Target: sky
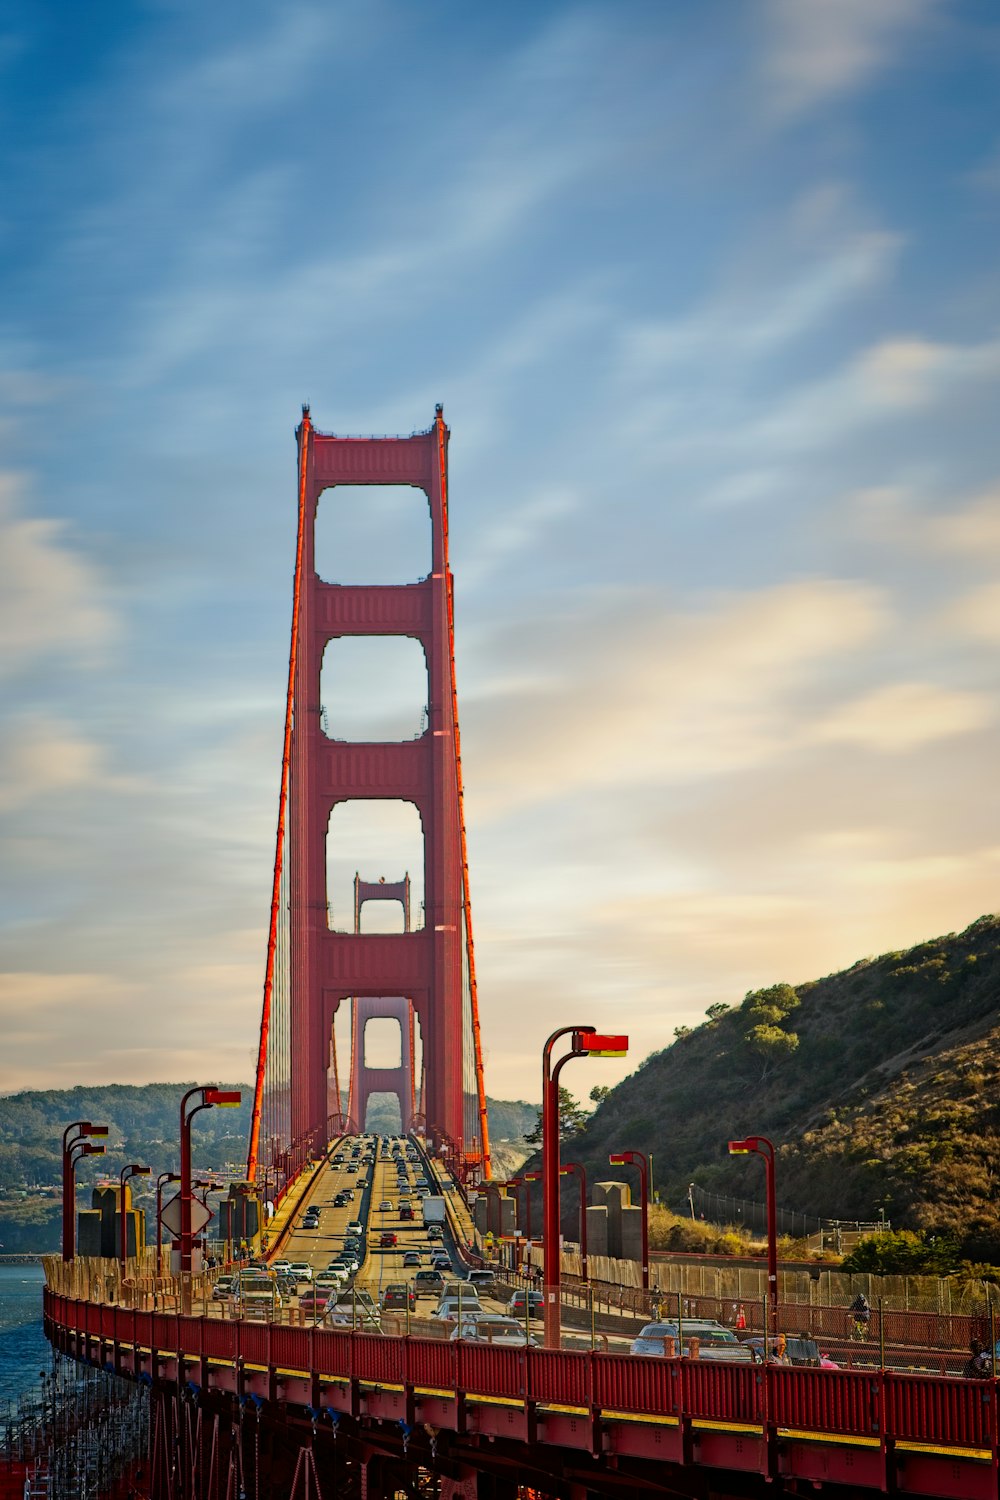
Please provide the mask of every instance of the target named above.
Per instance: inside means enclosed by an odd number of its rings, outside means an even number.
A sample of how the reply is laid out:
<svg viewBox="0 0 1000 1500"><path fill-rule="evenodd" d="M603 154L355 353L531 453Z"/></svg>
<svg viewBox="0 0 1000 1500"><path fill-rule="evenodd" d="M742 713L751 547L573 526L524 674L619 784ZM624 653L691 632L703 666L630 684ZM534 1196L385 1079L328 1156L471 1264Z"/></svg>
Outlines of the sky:
<svg viewBox="0 0 1000 1500"><path fill-rule="evenodd" d="M277 799L294 546L294 432L303 400L324 432L403 433L429 426L439 400L450 426L451 548L472 900L489 1093L535 1099L541 1041L556 1024L593 1024L631 1034L629 1061L577 1067L574 1088L613 1082L715 1003L780 980L796 983L964 925L998 906L1000 823L995 754L1000 706L1000 16L980 0L512 0L490 7L445 0L206 5L170 0L79 7L64 0L7 0L0 36L0 1090L118 1081L251 1077L259 1019ZM375 722L420 719L406 653L371 670L357 662L323 692L365 694ZM376 510L375 560L421 574L421 538Z"/></svg>

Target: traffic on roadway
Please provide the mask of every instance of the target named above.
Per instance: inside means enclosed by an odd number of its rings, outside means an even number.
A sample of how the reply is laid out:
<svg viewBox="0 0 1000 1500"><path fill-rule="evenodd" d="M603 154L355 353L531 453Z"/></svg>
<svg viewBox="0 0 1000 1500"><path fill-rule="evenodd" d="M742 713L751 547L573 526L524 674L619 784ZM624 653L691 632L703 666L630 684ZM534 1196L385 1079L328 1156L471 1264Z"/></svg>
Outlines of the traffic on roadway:
<svg viewBox="0 0 1000 1500"><path fill-rule="evenodd" d="M446 1202L448 1180L440 1177L421 1140L414 1137L361 1134L338 1139L308 1184L289 1225L272 1248L269 1260L240 1268L215 1280L210 1308L225 1316L464 1340L519 1347L544 1344L542 1294L505 1282L503 1271L474 1267L459 1252ZM742 1336L709 1317L657 1318L626 1331L596 1334L596 1324L563 1306L560 1341L562 1348L602 1347L620 1353L662 1358L695 1352L704 1362L763 1362L764 1340L749 1333ZM767 1362L831 1369L876 1367L879 1362L908 1372L926 1370L955 1376L966 1373L966 1353L899 1349L873 1351L828 1342L822 1347L809 1335L794 1333L768 1341Z"/></svg>
<svg viewBox="0 0 1000 1500"><path fill-rule="evenodd" d="M412 1137L365 1134L342 1138L333 1145L298 1206L291 1225L266 1265L251 1266L216 1282L213 1295L216 1301L237 1305L244 1316L272 1317L284 1309L296 1309L311 1323L398 1333L407 1331L510 1345L541 1342L540 1297L502 1287L489 1270L471 1269L459 1255L439 1185L423 1147Z"/></svg>

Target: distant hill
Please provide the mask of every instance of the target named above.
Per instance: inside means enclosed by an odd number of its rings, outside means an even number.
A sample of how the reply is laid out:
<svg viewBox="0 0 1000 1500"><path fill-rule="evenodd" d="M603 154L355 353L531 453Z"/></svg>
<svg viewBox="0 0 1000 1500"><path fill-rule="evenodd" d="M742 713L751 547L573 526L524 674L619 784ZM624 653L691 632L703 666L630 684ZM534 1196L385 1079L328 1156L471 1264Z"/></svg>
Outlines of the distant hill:
<svg viewBox="0 0 1000 1500"><path fill-rule="evenodd" d="M64 1090L30 1091L0 1096L0 1188L14 1188L24 1184L55 1184L60 1181L62 1132L69 1122L84 1119L109 1126L106 1156L80 1162L77 1175L81 1183L115 1171L128 1162L150 1163L157 1171L178 1170L179 1102L190 1084L170 1084L83 1086ZM253 1089L247 1084L223 1084L225 1088L242 1090L244 1103L239 1109L208 1109L199 1114L194 1129L194 1162L200 1169L221 1170L231 1161L245 1160Z"/></svg>
<svg viewBox="0 0 1000 1500"><path fill-rule="evenodd" d="M509 1101L497 1100L487 1097L487 1109L491 1136L491 1140L517 1142L522 1140L527 1132L532 1131L536 1125L539 1108L539 1104L530 1104L522 1100Z"/></svg>
<svg viewBox="0 0 1000 1500"><path fill-rule="evenodd" d="M8 1252L53 1250L59 1246L58 1204L54 1191L61 1181L61 1137L67 1123L83 1119L109 1126L106 1155L79 1161L76 1178L82 1190L105 1176L116 1176L125 1163L151 1164L156 1172L178 1170L179 1103L188 1083L139 1085L114 1085L43 1091L28 1091L0 1096L0 1248ZM246 1084L223 1084L242 1090L244 1102L240 1109L209 1109L198 1115L194 1130L194 1164L198 1171L224 1171L230 1163L239 1169L246 1156L253 1086ZM538 1108L521 1101L488 1101L491 1130L498 1141L519 1140L523 1130L533 1128ZM523 1153L514 1152L502 1158L506 1170L514 1170ZM146 1184L136 1187L137 1200L142 1202ZM392 1122L382 1126L375 1119L372 1129L392 1128Z"/></svg>
<svg viewBox="0 0 1000 1500"><path fill-rule="evenodd" d="M763 1169L754 1158L727 1156L727 1140L753 1133L770 1137L779 1151L776 1175L778 1204L824 1217L875 1219L880 1206L895 1225L954 1235L969 1259L1000 1261L1000 1209L995 1192L1000 1150L1000 918L988 914L966 929L903 951L860 960L848 970L814 981L750 992L738 1006L711 1006L705 1023L680 1035L611 1092L573 1143L573 1157L584 1162L593 1181L635 1176L608 1166L608 1152L630 1148L654 1153L656 1187L671 1206L683 1210L689 1181L720 1193L763 1199Z"/></svg>

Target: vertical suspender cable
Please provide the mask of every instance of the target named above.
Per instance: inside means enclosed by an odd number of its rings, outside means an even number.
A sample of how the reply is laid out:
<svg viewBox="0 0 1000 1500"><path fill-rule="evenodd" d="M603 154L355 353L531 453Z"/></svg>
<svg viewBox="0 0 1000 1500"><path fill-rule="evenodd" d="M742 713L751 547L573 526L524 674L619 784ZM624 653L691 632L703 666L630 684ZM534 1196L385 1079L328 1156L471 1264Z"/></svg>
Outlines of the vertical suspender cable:
<svg viewBox="0 0 1000 1500"><path fill-rule="evenodd" d="M471 1011L475 1056L476 1078L481 1136L481 1174L484 1180L490 1176L490 1152L473 939L472 932L468 858L465 821L454 641L454 609L453 586L448 553L448 510L445 426L443 414L438 412L436 420L439 469L442 499L443 533L443 559L447 597L450 668L461 854L463 877L463 910L470 982Z"/></svg>
<svg viewBox="0 0 1000 1500"><path fill-rule="evenodd" d="M259 1152L261 1115L273 992L288 795L298 642L300 601L305 534L307 469L311 428L309 413L305 408L299 432L299 474L298 519L291 633L277 833L259 1046L247 1166L247 1180L252 1183L256 1180Z"/></svg>

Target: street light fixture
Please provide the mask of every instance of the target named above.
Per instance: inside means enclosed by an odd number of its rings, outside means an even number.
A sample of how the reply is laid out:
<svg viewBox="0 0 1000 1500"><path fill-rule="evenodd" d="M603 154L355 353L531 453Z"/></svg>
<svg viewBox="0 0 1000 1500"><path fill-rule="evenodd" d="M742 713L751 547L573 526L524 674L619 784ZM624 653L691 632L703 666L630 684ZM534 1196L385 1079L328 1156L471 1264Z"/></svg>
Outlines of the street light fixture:
<svg viewBox="0 0 1000 1500"><path fill-rule="evenodd" d="M72 1260L75 1252L75 1164L81 1155L102 1154L105 1148L82 1151L73 1159L70 1155L71 1149L86 1137L106 1137L109 1133L109 1126L94 1125L89 1121L76 1121L67 1126L63 1133L62 1148L62 1182L63 1214L62 1257L64 1261Z"/></svg>
<svg viewBox="0 0 1000 1500"><path fill-rule="evenodd" d="M160 1257L162 1238L162 1198L163 1188L167 1183L180 1181L180 1174L171 1172L166 1172L159 1175L156 1185L156 1239L157 1261L157 1274L160 1270Z"/></svg>
<svg viewBox="0 0 1000 1500"><path fill-rule="evenodd" d="M628 1045L628 1036L599 1034L592 1026L569 1026L558 1029L547 1040L543 1048L542 1113L543 1261L544 1313L545 1342L548 1347L559 1348L561 1340L561 1316L560 1285L561 1281L559 1139L559 1076L564 1065L573 1058L589 1056L625 1056ZM552 1050L556 1041L565 1036L570 1036L570 1050L552 1064Z"/></svg>
<svg viewBox="0 0 1000 1500"><path fill-rule="evenodd" d="M768 1295L769 1327L765 1332L776 1338L778 1334L777 1241L776 1228L776 1206L774 1172L775 1152L773 1144L769 1139L759 1136L750 1136L742 1140L730 1141L728 1145L729 1154L757 1154L763 1158L765 1166L768 1246Z"/></svg>
<svg viewBox="0 0 1000 1500"><path fill-rule="evenodd" d="M648 1164L645 1155L638 1151L631 1150L619 1153L614 1153L609 1156L609 1163L613 1165L629 1164L638 1166L640 1174L642 1244L641 1245L642 1267L642 1289L647 1292L649 1287L648 1218Z"/></svg>
<svg viewBox="0 0 1000 1500"><path fill-rule="evenodd" d="M81 1138L71 1141L64 1157L63 1174L63 1190L65 1196L68 1188L70 1224L69 1254L65 1254L67 1246L64 1238L64 1259L72 1260L75 1250L75 1173L76 1165L83 1156L106 1154L105 1145L93 1145Z"/></svg>
<svg viewBox="0 0 1000 1500"><path fill-rule="evenodd" d="M122 1276L126 1276L127 1266L127 1226L128 1220L126 1210L125 1185L128 1180L136 1176L150 1176L153 1170L148 1166L136 1164L131 1164L121 1169L120 1177L119 1215L120 1221L120 1256ZM136 1256L139 1250L137 1226L136 1239Z"/></svg>
<svg viewBox="0 0 1000 1500"><path fill-rule="evenodd" d="M530 1188L525 1177L518 1175L508 1180L506 1186L515 1190L515 1202L519 1202L517 1190L523 1187L525 1191L525 1237L530 1246L532 1237L531 1230L531 1211Z"/></svg>
<svg viewBox="0 0 1000 1500"><path fill-rule="evenodd" d="M583 1165L579 1163L565 1163L560 1167L560 1176L578 1174L580 1179L580 1237L581 1267L582 1279L589 1282L587 1233L587 1182L586 1171Z"/></svg>
<svg viewBox="0 0 1000 1500"><path fill-rule="evenodd" d="M193 1234L192 1229L192 1191L191 1124L195 1115L203 1109L214 1107L237 1108L242 1102L241 1090L225 1091L215 1086L195 1086L183 1095L180 1106L180 1232L179 1239L181 1275L191 1272ZM188 1102L198 1099L192 1108L188 1110Z"/></svg>

